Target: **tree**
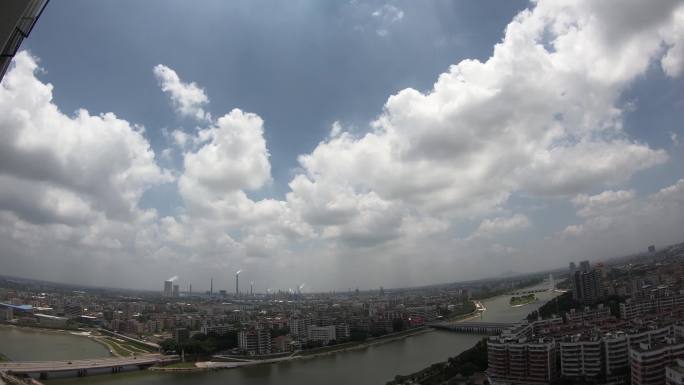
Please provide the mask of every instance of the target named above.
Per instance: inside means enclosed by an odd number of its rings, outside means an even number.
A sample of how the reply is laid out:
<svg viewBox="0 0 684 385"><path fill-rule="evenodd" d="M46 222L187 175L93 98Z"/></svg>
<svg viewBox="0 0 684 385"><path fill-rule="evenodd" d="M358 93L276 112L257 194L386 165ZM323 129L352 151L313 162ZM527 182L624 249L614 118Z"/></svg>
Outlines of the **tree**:
<svg viewBox="0 0 684 385"><path fill-rule="evenodd" d="M394 332L396 332L404 330L405 328L404 320L400 318L395 318L392 322L392 327Z"/></svg>
<svg viewBox="0 0 684 385"><path fill-rule="evenodd" d="M368 338L368 334L366 331L360 330L355 329L350 331L350 340L353 341L364 341Z"/></svg>
<svg viewBox="0 0 684 385"><path fill-rule="evenodd" d="M176 351L178 350L178 346L174 338L170 338L164 340L160 342L160 347L161 351L165 353L169 352Z"/></svg>
<svg viewBox="0 0 684 385"><path fill-rule="evenodd" d="M280 328L273 328L270 330L271 338L275 338L289 334L290 331L288 327L284 326L286 327Z"/></svg>
<svg viewBox="0 0 684 385"><path fill-rule="evenodd" d="M465 377L468 377L472 375L480 369L478 366L470 362L466 362L460 366L459 371L460 374Z"/></svg>

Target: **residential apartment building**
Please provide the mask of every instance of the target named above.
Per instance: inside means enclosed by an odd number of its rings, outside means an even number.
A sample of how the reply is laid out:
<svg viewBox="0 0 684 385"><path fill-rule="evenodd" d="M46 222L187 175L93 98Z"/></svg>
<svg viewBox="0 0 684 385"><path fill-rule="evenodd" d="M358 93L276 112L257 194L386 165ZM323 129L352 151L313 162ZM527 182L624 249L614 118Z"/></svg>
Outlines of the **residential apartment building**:
<svg viewBox="0 0 684 385"><path fill-rule="evenodd" d="M625 302L620 304L620 318L627 320L650 314L656 314L669 311L676 308L681 308L684 304L684 294L677 294L669 296L655 297L655 296L645 299L636 301L628 298Z"/></svg>
<svg viewBox="0 0 684 385"><path fill-rule="evenodd" d="M290 333L295 339L302 340L306 339L308 336L308 329L313 323L312 319L308 318L294 318L289 320L289 325Z"/></svg>
<svg viewBox="0 0 684 385"><path fill-rule="evenodd" d="M205 325L200 326L200 332L207 335L211 334L218 335L223 335L228 334L228 332L236 330L236 328L230 324L218 325Z"/></svg>
<svg viewBox="0 0 684 385"><path fill-rule="evenodd" d="M666 383L666 368L677 363L677 359L684 359L684 341L680 338L666 338L661 341L649 344L643 342L637 347L630 348L631 385L661 385Z"/></svg>
<svg viewBox="0 0 684 385"><path fill-rule="evenodd" d="M599 304L595 309L591 309L587 307L582 311L577 311L574 309L572 309L568 312L564 314L568 322L578 322L597 321L606 319L611 316L609 307L604 307L603 304Z"/></svg>
<svg viewBox="0 0 684 385"><path fill-rule="evenodd" d="M13 319L14 317L14 313L12 307L0 306L0 321L9 321Z"/></svg>
<svg viewBox="0 0 684 385"><path fill-rule="evenodd" d="M487 373L494 384L546 384L557 376L556 355L556 345L552 339L542 339L528 340L523 337L517 340L499 336L493 336L488 339L488 356L489 366Z"/></svg>
<svg viewBox="0 0 684 385"><path fill-rule="evenodd" d="M612 332L603 336L603 350L604 368L606 376L611 376L624 374L629 366L629 336L623 332Z"/></svg>
<svg viewBox="0 0 684 385"><path fill-rule="evenodd" d="M344 340L350 338L350 330L349 325L345 324L337 324L336 326L335 324L335 329L336 339L339 340Z"/></svg>
<svg viewBox="0 0 684 385"><path fill-rule="evenodd" d="M336 332L336 326L332 325L327 326L309 326L308 331L308 341L320 342L326 346L330 341L337 341Z"/></svg>
<svg viewBox="0 0 684 385"><path fill-rule="evenodd" d="M560 351L561 375L565 377L594 377L599 376L602 372L602 342L600 336L593 336L587 337L580 335L569 336L558 343L559 353Z"/></svg>
<svg viewBox="0 0 684 385"><path fill-rule="evenodd" d="M238 341L239 347L249 355L261 355L270 354L272 350L271 347L271 336L269 330L265 329L249 329L238 332Z"/></svg>
<svg viewBox="0 0 684 385"><path fill-rule="evenodd" d="M684 385L684 359L677 359L675 364L666 367L665 384L668 385Z"/></svg>
<svg viewBox="0 0 684 385"><path fill-rule="evenodd" d="M604 297L604 292L601 273L599 270L594 269L589 271L579 270L575 271L572 275L573 291L573 297L575 300L584 304L593 304L595 303Z"/></svg>

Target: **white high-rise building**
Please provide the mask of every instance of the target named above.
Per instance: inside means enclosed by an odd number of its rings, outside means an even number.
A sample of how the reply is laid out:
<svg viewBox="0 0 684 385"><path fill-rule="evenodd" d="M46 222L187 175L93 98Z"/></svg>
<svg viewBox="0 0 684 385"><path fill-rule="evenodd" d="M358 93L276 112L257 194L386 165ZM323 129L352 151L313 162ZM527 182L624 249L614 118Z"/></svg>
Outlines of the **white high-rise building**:
<svg viewBox="0 0 684 385"><path fill-rule="evenodd" d="M309 341L322 342L323 344L327 344L331 341L336 340L336 328L333 324L328 326L309 326L308 331L308 337Z"/></svg>
<svg viewBox="0 0 684 385"><path fill-rule="evenodd" d="M167 298L172 296L172 291L173 281L167 280L168 281L164 281L164 285L163 296Z"/></svg>

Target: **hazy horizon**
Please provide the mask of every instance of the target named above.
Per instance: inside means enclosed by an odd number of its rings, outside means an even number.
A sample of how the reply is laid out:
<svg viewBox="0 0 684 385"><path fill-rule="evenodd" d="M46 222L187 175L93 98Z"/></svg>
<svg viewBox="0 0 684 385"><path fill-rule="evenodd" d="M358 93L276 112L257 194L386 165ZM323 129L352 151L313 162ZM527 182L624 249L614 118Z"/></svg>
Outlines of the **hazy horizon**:
<svg viewBox="0 0 684 385"><path fill-rule="evenodd" d="M558 266L547 269L519 272L511 270L494 275L471 279L427 283L422 285L385 287L381 285L376 287L371 286L365 287L361 287L333 288L325 290L309 291L307 287L302 288L302 292L314 294L335 291L342 293L351 290L359 289L361 291L377 291L381 286L385 291L409 289L456 284L463 284L473 282L515 278L547 273L558 270L564 271L568 266ZM63 281L57 281L46 279L33 278L28 276L20 276L0 274L0 277L51 283L61 285L90 288L150 292L158 292L164 289L160 286L163 282L157 282L159 287L134 287L112 286L104 286L80 284ZM646 253L643 249L622 255L614 256L599 260L590 260L590 263L594 264L599 262L604 263L619 259ZM234 294L235 284L234 275L229 278L226 288L213 286L214 295L221 290L225 290L228 296ZM265 288L254 287L254 292L258 294L267 294ZM280 288L269 288L273 290L286 292L289 289L297 289L290 287L282 287ZM247 292L249 289L249 281L243 286L241 284L241 292ZM174 283L182 278L178 276L174 276L163 281L172 279ZM181 292L187 292L188 287L187 284L179 288ZM210 291L206 290L197 291L193 285L193 293L203 293ZM673 244L663 245L665 248L671 246L679 244L684 242L678 242ZM209 282L212 278L215 280L222 277L209 277L204 281ZM572 260L577 264L583 260Z"/></svg>
<svg viewBox="0 0 684 385"><path fill-rule="evenodd" d="M683 241L684 215L684 80L684 1L608 1L412 2L404 0L324 2L318 1L270 2L258 9L251 1L189 3L180 1L51 1L0 85L0 271L4 274L86 285L158 290L163 280L178 274L181 287L205 292L213 275L215 288L234 289L233 275L239 270L245 287L285 289L305 283L309 291L323 292L343 288L409 287L493 277L508 271L522 273L558 268L571 261L607 259Z"/></svg>

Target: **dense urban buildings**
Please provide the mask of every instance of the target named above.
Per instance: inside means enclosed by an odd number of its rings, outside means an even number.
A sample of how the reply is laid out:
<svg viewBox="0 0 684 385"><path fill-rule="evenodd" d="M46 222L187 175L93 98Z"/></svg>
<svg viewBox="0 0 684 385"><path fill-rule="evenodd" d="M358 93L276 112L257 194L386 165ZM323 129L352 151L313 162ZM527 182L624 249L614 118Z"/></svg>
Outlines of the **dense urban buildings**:
<svg viewBox="0 0 684 385"><path fill-rule="evenodd" d="M569 383L659 385L681 383L684 351L684 267L682 260L684 249L680 244L654 253L653 249L641 257L608 266L601 264L592 267L588 261L569 265L569 284L571 291L545 306L525 322L488 339L488 375L493 384L564 384Z"/></svg>
<svg viewBox="0 0 684 385"><path fill-rule="evenodd" d="M282 357L304 351L315 351L394 334L420 330L429 324L468 314L477 314L474 299L505 293L519 293L516 289L543 282L546 273L531 277L492 280L409 289L306 293L292 290L267 293L214 291L213 287L203 293L182 290L177 276L166 281L157 293L114 292L102 289L56 288L44 283L8 278L0 279L0 322L49 328L95 330L145 345L151 349L192 359L214 355L243 359ZM684 353L684 269L681 262L684 247L676 246L627 261L592 265L586 261L571 266L565 279L549 279L548 290L569 290L531 314L528 320L514 325L487 339L486 349L487 375L491 384L549 385L573 383L610 384L681 384Z"/></svg>
<svg viewBox="0 0 684 385"><path fill-rule="evenodd" d="M216 293L209 277L210 290L203 292L183 291L178 276L164 281L159 292L136 292L81 288L62 288L26 280L0 279L0 321L12 324L53 328L81 328L116 334L117 338L128 338L167 353L181 353L188 357L208 357L213 354L233 356L260 356L275 357L301 351L360 342L368 339L423 329L427 323L476 312L472 299L494 295L541 282L544 275L432 286L423 288L315 293L302 293L301 289L261 293L240 291L238 277L236 273L236 293L231 295L222 289Z"/></svg>

